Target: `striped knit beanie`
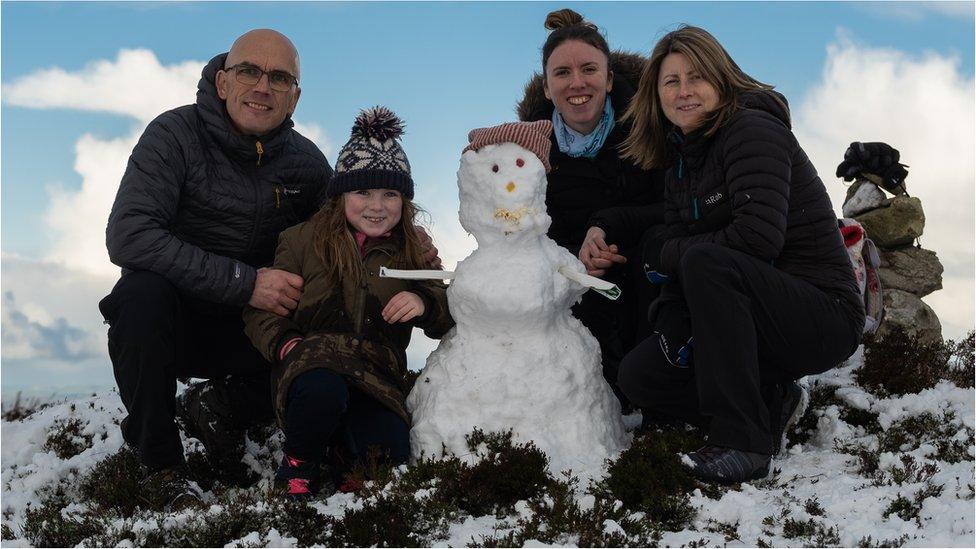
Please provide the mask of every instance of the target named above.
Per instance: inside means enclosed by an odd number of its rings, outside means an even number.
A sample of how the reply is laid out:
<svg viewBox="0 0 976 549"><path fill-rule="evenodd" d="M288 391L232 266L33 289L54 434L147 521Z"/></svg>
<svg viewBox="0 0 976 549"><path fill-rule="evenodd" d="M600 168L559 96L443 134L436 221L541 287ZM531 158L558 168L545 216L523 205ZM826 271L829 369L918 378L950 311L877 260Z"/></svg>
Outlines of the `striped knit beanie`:
<svg viewBox="0 0 976 549"><path fill-rule="evenodd" d="M378 106L360 112L353 125L350 139L341 149L336 162L335 173L330 182L327 194L332 197L351 191L382 188L397 190L407 199L412 199L414 195L414 183L412 179L409 162L398 140L403 133L404 124L392 111L384 107Z"/></svg>
<svg viewBox="0 0 976 549"><path fill-rule="evenodd" d="M521 122L507 123L487 128L480 128L470 131L468 137L470 144L461 153L470 150L478 150L484 146L509 142L514 143L532 152L541 160L547 174L551 169L549 157L551 145L550 136L554 127L549 119L532 122Z"/></svg>

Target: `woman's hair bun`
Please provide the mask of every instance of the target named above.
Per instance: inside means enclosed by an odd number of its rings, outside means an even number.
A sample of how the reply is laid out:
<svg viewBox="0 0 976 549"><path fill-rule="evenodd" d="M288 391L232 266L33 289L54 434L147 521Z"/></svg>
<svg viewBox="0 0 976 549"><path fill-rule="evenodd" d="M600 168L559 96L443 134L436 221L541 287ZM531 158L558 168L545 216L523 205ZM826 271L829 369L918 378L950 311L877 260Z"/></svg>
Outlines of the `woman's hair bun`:
<svg viewBox="0 0 976 549"><path fill-rule="evenodd" d="M548 14L545 21L545 28L551 31L566 27L577 25L585 26L597 30L597 26L584 20L583 16L571 9L567 8L559 10L553 11Z"/></svg>

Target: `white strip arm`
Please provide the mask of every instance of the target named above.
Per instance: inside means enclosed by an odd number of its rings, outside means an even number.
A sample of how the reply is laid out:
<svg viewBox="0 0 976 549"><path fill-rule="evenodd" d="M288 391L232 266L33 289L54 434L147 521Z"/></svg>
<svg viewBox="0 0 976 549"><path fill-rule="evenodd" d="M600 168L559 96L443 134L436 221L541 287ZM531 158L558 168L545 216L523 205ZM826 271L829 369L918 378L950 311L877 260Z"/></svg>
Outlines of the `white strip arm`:
<svg viewBox="0 0 976 549"><path fill-rule="evenodd" d="M621 294L621 290L615 285L607 281L582 273L576 271L567 266L563 266L558 269L559 273L574 281L599 293L612 300L618 299Z"/></svg>
<svg viewBox="0 0 976 549"><path fill-rule="evenodd" d="M414 280L450 280L454 278L454 272L441 270L411 270L391 269L384 267L380 267L380 277Z"/></svg>

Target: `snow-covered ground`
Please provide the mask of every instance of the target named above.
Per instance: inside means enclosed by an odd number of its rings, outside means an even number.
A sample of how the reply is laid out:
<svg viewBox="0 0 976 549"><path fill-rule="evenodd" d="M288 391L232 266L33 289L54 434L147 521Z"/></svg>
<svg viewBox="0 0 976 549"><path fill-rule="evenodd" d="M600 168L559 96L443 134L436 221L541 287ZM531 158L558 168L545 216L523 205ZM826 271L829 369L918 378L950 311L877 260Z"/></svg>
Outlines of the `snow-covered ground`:
<svg viewBox="0 0 976 549"><path fill-rule="evenodd" d="M859 353L845 366L805 381L810 385L837 387L838 402L819 409L815 431L804 444L793 444L774 461L775 472L764 481L731 488L715 500L697 491L690 498L698 513L688 529L664 533L660 545L752 546L765 543L773 546L886 544L891 545L973 547L976 522L974 507L974 391L944 381L918 394L879 399L854 384L852 373L862 362ZM78 479L120 448L122 441L117 423L124 415L117 393L111 392L52 405L21 421L2 421L2 503L4 535L3 546L28 546L31 541L22 537L26 510L60 487L70 493ZM939 440L908 442L895 452L876 452L878 471L871 475L860 473L858 459L839 449L860 443L870 452L877 448L878 436L842 421L845 409L874 412L883 434L904 419L928 412L948 422L945 426L964 449L961 462L951 463L935 458ZM438 546L464 546L506 531L520 515L524 518L532 513L527 505L516 505L515 516L503 518L462 516L451 524L445 536L431 541ZM65 460L44 447L52 429L76 420L79 428L76 442L88 448ZM266 477L259 489L265 489L281 437L272 437L269 447L249 446L250 462ZM364 505L359 497L341 493L313 504L320 514L339 517L348 509ZM273 530L250 533L232 544L254 546L295 546L298 540ZM215 504L208 510L183 512L136 524L134 530L175 526L218 511ZM920 491L917 519L890 512L891 504L900 498L911 503ZM914 457L916 469L932 463L925 474L914 474L904 455ZM581 506L592 505L592 498L580 488L576 496ZM622 526L608 519L603 531L611 533ZM560 544L573 546L577 540L568 535ZM627 425L633 428L636 418L630 417ZM71 504L61 514L73 512Z"/></svg>

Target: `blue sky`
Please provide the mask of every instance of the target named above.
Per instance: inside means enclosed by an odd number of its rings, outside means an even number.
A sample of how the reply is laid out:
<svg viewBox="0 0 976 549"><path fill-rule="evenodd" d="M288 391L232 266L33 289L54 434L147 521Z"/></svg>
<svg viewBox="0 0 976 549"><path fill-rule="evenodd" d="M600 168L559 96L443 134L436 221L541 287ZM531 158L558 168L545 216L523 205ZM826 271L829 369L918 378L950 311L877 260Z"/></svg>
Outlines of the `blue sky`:
<svg viewBox="0 0 976 549"><path fill-rule="evenodd" d="M605 31L611 47L647 53L657 38L681 22L701 26L712 32L746 71L785 93L794 109L796 132L836 198L845 190L831 174L850 140L886 140L902 150L906 162L930 180L918 185L932 226L922 245L937 250L947 267L947 289L926 299L938 311L951 338L972 327L974 4L862 3L210 3L3 3L0 22L2 99L0 109L3 281L3 393L16 389L108 384L112 382L95 303L110 288L116 272L95 251L104 232L104 216L132 141L154 112L192 101L198 69L179 69L186 62L204 63L251 27L272 27L291 37L301 52L303 94L295 116L333 161L358 110L378 103L390 107L407 122L404 145L413 166L419 201L432 213L434 234L449 264L463 258L473 245L457 224L456 169L469 129L514 119L513 108L528 77L539 68L546 12L562 7L573 7ZM122 66L120 51L145 50L139 62ZM952 198L922 196L938 187L956 192ZM952 155L957 165L943 167L938 154ZM422 360L425 343L412 353ZM953 304L968 300L965 311ZM109 75L93 83L91 75Z"/></svg>

